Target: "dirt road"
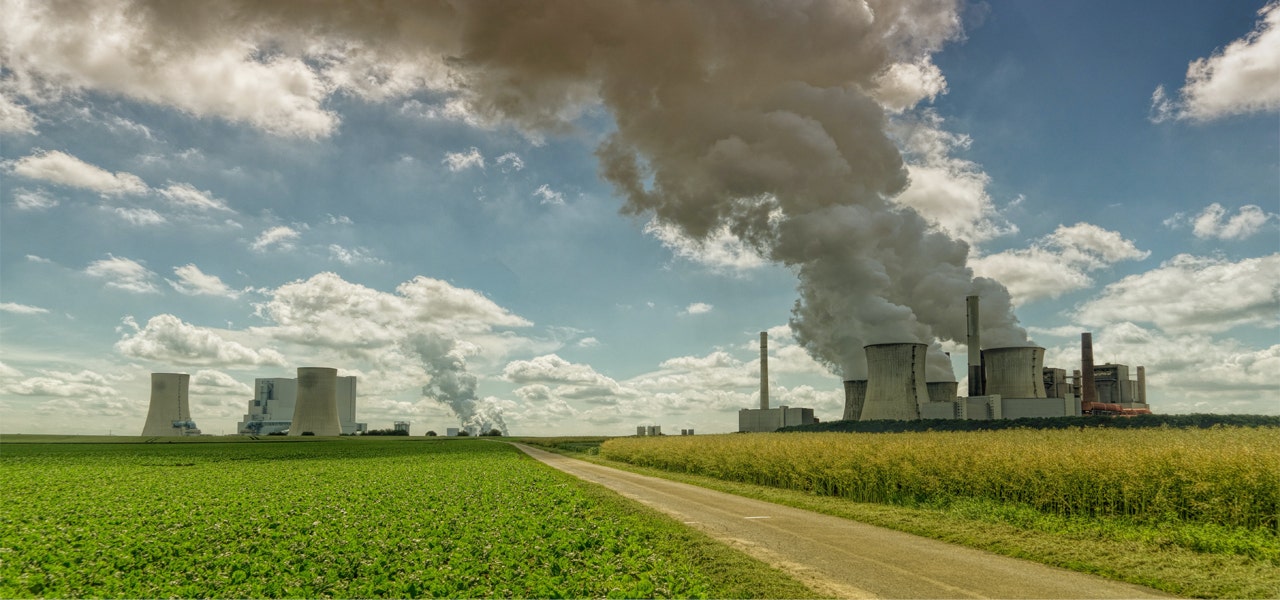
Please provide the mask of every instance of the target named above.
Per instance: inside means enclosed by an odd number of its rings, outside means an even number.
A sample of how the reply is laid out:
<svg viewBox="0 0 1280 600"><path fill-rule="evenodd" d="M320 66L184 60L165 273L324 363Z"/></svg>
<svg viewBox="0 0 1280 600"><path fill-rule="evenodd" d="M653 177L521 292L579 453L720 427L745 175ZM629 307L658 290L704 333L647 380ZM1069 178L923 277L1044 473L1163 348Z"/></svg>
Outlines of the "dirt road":
<svg viewBox="0 0 1280 600"><path fill-rule="evenodd" d="M544 463L588 481L592 481L667 514L788 573L822 595L845 598L1134 598L1169 597L1155 590L1011 558L816 513L613 469L516 444L521 450Z"/></svg>

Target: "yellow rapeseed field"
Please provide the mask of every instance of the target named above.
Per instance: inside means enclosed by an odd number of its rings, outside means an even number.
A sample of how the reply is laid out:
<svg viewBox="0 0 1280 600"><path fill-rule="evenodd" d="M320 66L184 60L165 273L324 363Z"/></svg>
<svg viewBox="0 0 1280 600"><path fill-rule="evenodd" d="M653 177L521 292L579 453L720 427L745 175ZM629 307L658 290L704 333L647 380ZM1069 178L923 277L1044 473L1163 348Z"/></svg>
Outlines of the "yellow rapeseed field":
<svg viewBox="0 0 1280 600"><path fill-rule="evenodd" d="M600 450L606 458L648 467L850 498L857 501L911 505L957 498L973 498L1028 505L1056 515L1129 516L1142 521L1192 521L1280 532L1280 431L1275 428L1217 428L1209 429L1114 429L1020 430L875 434L823 433L745 434L610 439Z"/></svg>

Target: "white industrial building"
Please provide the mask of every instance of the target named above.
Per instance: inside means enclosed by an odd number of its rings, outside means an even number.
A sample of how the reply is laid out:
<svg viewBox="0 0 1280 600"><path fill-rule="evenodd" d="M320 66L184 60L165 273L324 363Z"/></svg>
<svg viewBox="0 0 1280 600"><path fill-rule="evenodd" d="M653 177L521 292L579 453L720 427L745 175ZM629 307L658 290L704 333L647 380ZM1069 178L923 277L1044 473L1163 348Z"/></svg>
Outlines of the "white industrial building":
<svg viewBox="0 0 1280 600"><path fill-rule="evenodd" d="M241 434L265 435L289 430L293 421L298 397L298 378L257 378L254 385L255 397L248 403L248 410L236 430ZM333 387L337 408L337 417L342 434L347 435L367 431L367 424L356 422L357 385L355 376L335 377Z"/></svg>

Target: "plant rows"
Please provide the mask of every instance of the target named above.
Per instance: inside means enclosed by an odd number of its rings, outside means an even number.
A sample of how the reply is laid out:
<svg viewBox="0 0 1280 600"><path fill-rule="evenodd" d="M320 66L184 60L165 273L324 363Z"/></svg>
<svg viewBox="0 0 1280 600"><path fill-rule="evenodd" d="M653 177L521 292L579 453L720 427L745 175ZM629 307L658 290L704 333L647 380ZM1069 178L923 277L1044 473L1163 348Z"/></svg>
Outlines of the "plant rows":
<svg viewBox="0 0 1280 600"><path fill-rule="evenodd" d="M601 446L601 456L614 460L672 471L844 497L858 501L905 505L942 504L960 497L1029 506L1046 513L1068 516L1122 516L1142 522L1200 522L1280 533L1280 428L1245 428L1116 430L1110 429L1024 430L879 434L802 433L611 439Z"/></svg>
<svg viewBox="0 0 1280 600"><path fill-rule="evenodd" d="M334 440L299 443L176 444L4 444L0 449L0 597L696 597L720 594L684 552L688 542L678 524L655 523L652 516L620 508L621 502L523 456L509 445L484 441Z"/></svg>

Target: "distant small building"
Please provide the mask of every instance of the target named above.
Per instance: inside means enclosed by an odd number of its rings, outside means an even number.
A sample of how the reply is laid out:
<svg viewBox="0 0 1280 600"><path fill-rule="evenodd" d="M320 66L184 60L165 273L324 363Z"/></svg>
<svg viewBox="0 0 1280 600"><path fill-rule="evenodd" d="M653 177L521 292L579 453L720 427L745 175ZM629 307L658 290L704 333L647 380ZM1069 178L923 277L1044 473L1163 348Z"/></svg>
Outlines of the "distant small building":
<svg viewBox="0 0 1280 600"><path fill-rule="evenodd" d="M454 437L458 436L459 428L454 427L446 428L446 437Z"/></svg>
<svg viewBox="0 0 1280 600"><path fill-rule="evenodd" d="M395 421L393 424L394 431L399 432L403 431L407 436L410 431L410 422L404 421Z"/></svg>
<svg viewBox="0 0 1280 600"><path fill-rule="evenodd" d="M809 425L817 422L812 408L794 408L783 405L772 409L739 409L739 432L772 432L782 427L798 425Z"/></svg>

